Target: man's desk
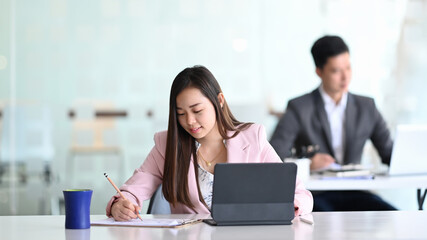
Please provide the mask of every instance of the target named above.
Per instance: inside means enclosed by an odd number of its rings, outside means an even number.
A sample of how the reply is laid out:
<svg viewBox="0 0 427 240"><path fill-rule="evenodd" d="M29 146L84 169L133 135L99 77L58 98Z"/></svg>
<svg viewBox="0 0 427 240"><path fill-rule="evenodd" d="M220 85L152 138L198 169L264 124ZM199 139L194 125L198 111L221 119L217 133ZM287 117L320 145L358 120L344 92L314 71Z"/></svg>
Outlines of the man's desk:
<svg viewBox="0 0 427 240"><path fill-rule="evenodd" d="M199 223L179 228L150 228L93 226L89 229L81 230L67 230L64 226L65 216L0 216L0 232L2 240L24 240L28 239L59 240L63 239L70 240L120 240L124 239L129 240L137 239L152 240L163 239L168 240L191 239L215 240L230 239L261 239L265 240L274 239L314 240L321 239L427 239L427 232L425 228L427 221L427 213L420 211L391 211L387 212L317 212L312 214L314 225L307 224L296 218L292 225L242 226L213 227L204 223ZM205 217L194 215L164 215L160 216L143 215L143 218L149 217L164 218L176 218ZM105 218L105 216L93 215L90 219L97 220Z"/></svg>
<svg viewBox="0 0 427 240"><path fill-rule="evenodd" d="M375 176L375 179L341 179L327 180L321 179L317 176L311 176L309 181L304 181L306 188L313 191L334 190L372 190L391 189L406 188L404 189L413 188L417 188L417 198L418 202L419 210L423 210L423 205L427 190L427 175L412 175L410 176Z"/></svg>

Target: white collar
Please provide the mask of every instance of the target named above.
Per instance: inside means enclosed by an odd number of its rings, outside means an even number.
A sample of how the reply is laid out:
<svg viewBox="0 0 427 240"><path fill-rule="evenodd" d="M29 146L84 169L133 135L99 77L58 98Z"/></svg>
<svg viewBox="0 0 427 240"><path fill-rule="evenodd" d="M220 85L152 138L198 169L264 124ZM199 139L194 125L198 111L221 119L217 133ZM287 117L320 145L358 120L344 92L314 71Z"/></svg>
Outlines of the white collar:
<svg viewBox="0 0 427 240"><path fill-rule="evenodd" d="M325 105L331 105L335 107L339 107L346 108L348 97L348 92L346 92L343 94L341 99L337 105L334 100L327 94L323 87L323 84L321 84L319 88L319 91L323 100Z"/></svg>

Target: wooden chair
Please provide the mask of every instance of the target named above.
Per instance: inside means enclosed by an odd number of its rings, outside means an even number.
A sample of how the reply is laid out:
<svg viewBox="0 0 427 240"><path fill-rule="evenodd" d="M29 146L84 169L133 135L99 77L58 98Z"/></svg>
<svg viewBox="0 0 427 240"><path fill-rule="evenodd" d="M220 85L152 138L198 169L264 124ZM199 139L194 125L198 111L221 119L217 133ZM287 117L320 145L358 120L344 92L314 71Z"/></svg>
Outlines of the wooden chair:
<svg viewBox="0 0 427 240"><path fill-rule="evenodd" d="M72 122L71 142L67 159L67 180L73 182L75 175L75 165L76 157L81 156L108 156L108 155L117 157L117 164L114 166L104 166L106 172L109 169L118 169L120 177L123 178L124 173L123 150L118 142L112 142L111 139L117 139L117 136L110 136L110 143L108 140L108 135L117 135L116 123L117 117L126 117L128 112L115 109L111 103L100 102L89 103L77 105L72 109L68 113L69 118Z"/></svg>

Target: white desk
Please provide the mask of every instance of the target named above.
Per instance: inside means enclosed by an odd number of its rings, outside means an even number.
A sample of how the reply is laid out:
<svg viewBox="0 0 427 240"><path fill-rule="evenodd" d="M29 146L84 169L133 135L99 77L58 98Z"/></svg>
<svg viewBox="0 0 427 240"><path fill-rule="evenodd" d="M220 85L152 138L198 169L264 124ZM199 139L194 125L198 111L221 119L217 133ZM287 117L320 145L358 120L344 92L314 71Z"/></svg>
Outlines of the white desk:
<svg viewBox="0 0 427 240"><path fill-rule="evenodd" d="M0 216L0 231L2 240L40 239L47 240L59 240L63 239L70 240L106 240L125 239L152 240L163 239L171 240L188 239L219 240L226 239L241 240L260 239L264 240L273 239L315 240L320 239L404 239L427 239L427 232L425 228L427 221L427 213L420 211L391 211L389 212L319 212L313 213L315 224L310 225L295 219L293 225L214 227L201 223L180 228L148 228L95 226L85 230L66 230L64 226L65 216ZM143 218L150 217L177 218L188 218L188 215L165 215L161 216L143 215ZM92 220L105 218L103 215L90 216Z"/></svg>
<svg viewBox="0 0 427 240"><path fill-rule="evenodd" d="M426 195L427 190L427 175L415 175L411 176L376 176L374 180L356 179L358 180L352 179L326 180L319 179L321 178L317 176L311 176L309 180L304 182L307 189L315 191L332 190L377 190L384 189L413 188L417 188L417 198L418 202L419 210L422 210L424 200ZM425 191L422 194L422 189Z"/></svg>

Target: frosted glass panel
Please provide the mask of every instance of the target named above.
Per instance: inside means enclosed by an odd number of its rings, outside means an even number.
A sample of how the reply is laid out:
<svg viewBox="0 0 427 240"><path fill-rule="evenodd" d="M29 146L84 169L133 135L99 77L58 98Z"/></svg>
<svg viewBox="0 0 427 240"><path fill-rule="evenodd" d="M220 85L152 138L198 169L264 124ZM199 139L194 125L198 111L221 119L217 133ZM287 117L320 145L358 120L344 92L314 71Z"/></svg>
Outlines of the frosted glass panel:
<svg viewBox="0 0 427 240"><path fill-rule="evenodd" d="M0 8L0 111L6 106L17 108L30 105L46 108L48 112L49 139L52 145L50 165L51 179L59 188L51 191L53 195L67 185L67 161L72 143L74 118L69 116L70 110L77 110L75 102L86 102L88 107L97 102L111 102L111 111L125 111L127 116L114 118L114 128L108 129L102 137L110 146L115 145L120 148L125 177L113 176L119 186L145 158L153 145L153 133L167 129L169 90L175 75L186 67L201 64L209 68L217 78L232 109L243 121L255 121L265 125L269 135L278 120L268 112L283 112L288 100L316 88L320 82L315 73L310 51L311 46L316 39L326 34L338 34L349 44L354 76L349 89L356 93L374 97L392 131L398 123L427 123L427 118L425 77L427 73L427 0L320 0L302 1L182 0L178 1L108 0L1 0ZM4 164L1 188L12 192L11 197L0 203L0 209L15 209L13 214L29 214L50 213L51 206L26 208L26 197L21 194L19 186L21 172L27 174L25 167L19 168L16 158L12 168ZM81 184L95 188L93 213L102 214L106 199L114 192L102 177L103 171L116 163L113 156L85 157L93 174L83 176ZM27 178L32 183L40 183L41 189L46 182L38 174ZM97 138L90 132L78 140L87 144ZM0 147L15 145L14 151L21 153L18 142L0 145ZM92 108L87 119L91 120L98 109ZM36 134L27 141L40 142ZM84 162L79 162L77 167L85 168ZM10 129L15 134L19 134L19 129ZM18 141L6 137L4 141ZM22 126L15 118L17 128ZM16 207L10 208L11 200Z"/></svg>

